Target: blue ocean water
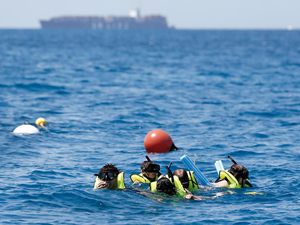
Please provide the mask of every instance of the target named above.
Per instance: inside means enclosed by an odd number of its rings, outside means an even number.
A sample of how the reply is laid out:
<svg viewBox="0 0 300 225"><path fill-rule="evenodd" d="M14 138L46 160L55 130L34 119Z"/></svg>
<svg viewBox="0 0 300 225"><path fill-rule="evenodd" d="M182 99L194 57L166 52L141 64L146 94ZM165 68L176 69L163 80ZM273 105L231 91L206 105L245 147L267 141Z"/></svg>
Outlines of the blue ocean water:
<svg viewBox="0 0 300 225"><path fill-rule="evenodd" d="M218 30L120 31L0 30L0 144L0 224L257 224L297 224L300 219L299 143L300 111L300 31L258 30ZM201 190L196 195L206 197L204 201L195 201L151 195L147 190L132 188L129 175L138 172L146 153L143 144L144 136L153 129L162 129L170 134L175 144L182 150L164 154L148 155L152 160L160 164L163 174L167 172L163 167L173 161L172 169L185 168L179 158L184 154L188 155L211 182L218 177L213 162L221 159L226 169L232 164L226 157L231 156L250 171L250 179L254 187L250 189L238 189L231 193L224 189ZM94 176L105 163L113 163L124 172L127 189L122 191L102 190L93 190ZM33 123L39 117L44 117L49 123L48 130L37 134L20 136L12 134L13 130L27 120Z"/></svg>

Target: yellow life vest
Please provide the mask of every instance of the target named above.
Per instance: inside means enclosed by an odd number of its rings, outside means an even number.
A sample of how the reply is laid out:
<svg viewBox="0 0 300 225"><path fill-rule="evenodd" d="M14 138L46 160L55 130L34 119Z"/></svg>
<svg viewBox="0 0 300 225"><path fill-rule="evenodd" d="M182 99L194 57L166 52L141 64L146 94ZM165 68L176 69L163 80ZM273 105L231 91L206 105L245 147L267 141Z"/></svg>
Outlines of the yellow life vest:
<svg viewBox="0 0 300 225"><path fill-rule="evenodd" d="M153 192L157 192L157 181L153 181L155 182L151 182L150 185L150 190Z"/></svg>
<svg viewBox="0 0 300 225"><path fill-rule="evenodd" d="M227 179L229 183L227 186L227 188L242 188L238 181L237 180L232 174L227 171L229 170L224 170L226 171L220 171L219 174L220 179L222 180L226 178L227 178ZM243 186L246 187L250 187L247 185ZM247 180L250 182L248 179Z"/></svg>
<svg viewBox="0 0 300 225"><path fill-rule="evenodd" d="M187 171L187 172L189 179L189 183L188 190L192 192L197 190L199 189L198 184L193 174L195 172L193 171Z"/></svg>
<svg viewBox="0 0 300 225"><path fill-rule="evenodd" d="M137 180L143 183L151 183L151 181L141 173L139 174L132 174L130 177L131 181L133 182ZM158 173L155 178L155 181L158 180Z"/></svg>
<svg viewBox="0 0 300 225"><path fill-rule="evenodd" d="M173 176L175 185L177 189L177 191L176 195L178 195L182 196L187 195L187 193L184 189L180 181L178 176L174 175L176 176ZM169 178L171 182L172 182L172 178Z"/></svg>
<svg viewBox="0 0 300 225"><path fill-rule="evenodd" d="M198 184L193 174L194 174L194 171L187 171L188 176L189 180L189 185L187 189L192 192L193 192L199 189ZM186 194L188 193L184 190L184 189L180 180L179 181L179 177L175 175L174 178L175 185L178 189L182 191ZM172 180L169 177L170 181ZM165 176L168 177L168 175Z"/></svg>
<svg viewBox="0 0 300 225"><path fill-rule="evenodd" d="M124 179L124 172L120 172L117 177L117 181L118 189L123 189L125 188ZM94 188L95 190L97 185L101 180L101 178L100 180L98 176L95 178Z"/></svg>

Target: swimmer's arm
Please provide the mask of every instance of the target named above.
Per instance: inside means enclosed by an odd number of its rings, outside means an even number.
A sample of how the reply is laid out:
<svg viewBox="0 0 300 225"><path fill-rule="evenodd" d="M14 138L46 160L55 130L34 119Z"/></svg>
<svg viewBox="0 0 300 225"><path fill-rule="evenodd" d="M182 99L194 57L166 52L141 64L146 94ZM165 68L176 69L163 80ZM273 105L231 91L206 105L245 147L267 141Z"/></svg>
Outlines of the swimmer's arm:
<svg viewBox="0 0 300 225"><path fill-rule="evenodd" d="M184 198L185 199L191 200L189 199L196 200L204 200L202 199L198 196L195 196L191 194L187 194L189 195L185 195Z"/></svg>
<svg viewBox="0 0 300 225"><path fill-rule="evenodd" d="M189 190L185 188L185 190L188 194L189 195L185 195L184 198L185 199L191 200L189 199L196 200L203 200L198 196L194 196Z"/></svg>
<svg viewBox="0 0 300 225"><path fill-rule="evenodd" d="M227 187L228 186L228 182L225 180L223 180L221 181L213 184L217 185L215 186L218 187Z"/></svg>
<svg viewBox="0 0 300 225"><path fill-rule="evenodd" d="M135 180L132 185L134 185L138 183L140 183L140 181L139 180Z"/></svg>
<svg viewBox="0 0 300 225"><path fill-rule="evenodd" d="M200 197L198 196L194 196L193 194L193 200L204 200Z"/></svg>

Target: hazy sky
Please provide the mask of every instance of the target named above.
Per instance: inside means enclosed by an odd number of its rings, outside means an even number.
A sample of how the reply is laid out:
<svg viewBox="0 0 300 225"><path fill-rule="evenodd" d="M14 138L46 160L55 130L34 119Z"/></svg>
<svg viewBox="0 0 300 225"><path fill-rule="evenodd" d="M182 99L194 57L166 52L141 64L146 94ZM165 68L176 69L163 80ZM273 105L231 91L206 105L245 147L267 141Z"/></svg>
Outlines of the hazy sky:
<svg viewBox="0 0 300 225"><path fill-rule="evenodd" d="M128 15L130 10L140 8L142 15L153 14L160 14L166 16L169 24L179 28L195 29L208 28L276 28L285 29L290 25L298 29L300 28L300 0L0 0L0 28L40 28L39 20L56 16L69 15L97 15L101 16L114 15Z"/></svg>

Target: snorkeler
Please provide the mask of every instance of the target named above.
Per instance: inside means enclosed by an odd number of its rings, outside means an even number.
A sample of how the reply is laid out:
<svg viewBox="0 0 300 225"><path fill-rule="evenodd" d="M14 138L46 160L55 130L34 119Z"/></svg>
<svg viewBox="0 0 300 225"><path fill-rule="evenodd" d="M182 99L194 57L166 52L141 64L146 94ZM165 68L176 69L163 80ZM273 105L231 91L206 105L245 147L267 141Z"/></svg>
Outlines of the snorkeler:
<svg viewBox="0 0 300 225"><path fill-rule="evenodd" d="M125 188L124 179L124 172L122 172L118 169L112 164L107 164L101 168L98 174L93 174L96 176L94 185L94 189L123 189Z"/></svg>
<svg viewBox="0 0 300 225"><path fill-rule="evenodd" d="M215 163L215 165L218 171L219 175L218 179L214 182L213 183L209 182L202 172L195 166L189 158L188 156L184 155L180 159L189 170L193 170L195 175L196 180L200 183L201 186L214 187L240 188L248 187L252 187L252 186L248 178L249 174L248 170L243 166L239 164L237 164L229 155L228 158L234 163L229 170L224 170L223 165L219 165L220 160Z"/></svg>
<svg viewBox="0 0 300 225"><path fill-rule="evenodd" d="M159 178L156 184L156 191L159 192L167 194L173 196L171 195L175 195L177 192L177 190L175 184L170 181L171 180L167 178L163 176Z"/></svg>
<svg viewBox="0 0 300 225"><path fill-rule="evenodd" d="M233 194L236 192L229 191L223 192L219 192L217 193L213 196L209 197L207 196L203 197L197 196L193 194L187 189L185 187L185 192L176 187L176 183L174 183L169 179L168 178L161 175L158 181L153 182L149 185L154 185L151 187L151 191L154 192L163 193L168 195L169 196L174 196L182 198L182 197L187 200L199 200L197 201L204 200L211 200L222 196L226 194ZM155 184L156 182L156 186Z"/></svg>
<svg viewBox="0 0 300 225"><path fill-rule="evenodd" d="M188 190L192 192L198 190L200 187L197 182L193 174L195 172L191 171L186 171L183 169L178 169L173 172L173 176L177 176L178 177L180 182L181 182L183 188Z"/></svg>
<svg viewBox="0 0 300 225"><path fill-rule="evenodd" d="M150 190L153 192L157 192L164 193L170 195L175 195L179 197L182 197L187 194L186 190L183 187L180 181L178 176L174 175L174 177L170 168L172 163L171 161L169 165L170 166L166 166L168 173L166 176L161 175L158 179L159 180L150 183Z"/></svg>
<svg viewBox="0 0 300 225"><path fill-rule="evenodd" d="M130 177L134 185L135 184L140 182L145 183L149 183L158 180L159 176L161 175L160 170L160 166L152 161L150 159L147 155L146 157L147 161L144 161L141 166L141 173L139 174L132 174Z"/></svg>
<svg viewBox="0 0 300 225"><path fill-rule="evenodd" d="M245 167L241 165L236 163L229 155L228 157L234 164L227 170L223 170L219 171L219 176L217 180L214 183L216 187L239 188L253 187L249 180L249 172Z"/></svg>
<svg viewBox="0 0 300 225"><path fill-rule="evenodd" d="M170 169L172 162L165 168L168 170L168 174L165 176L161 175L158 180L150 183L150 188L151 192L162 193L167 195L168 196L175 196L181 198L183 198L189 200L207 200L214 199L221 196L225 194L231 194L235 193L231 191L223 192L219 192L217 193L213 196L209 197L205 196L202 197L193 195L188 189L183 187L181 182L179 179L179 176L184 177L186 179L181 181L187 181L189 180L183 174L187 171L181 170L179 170L175 171L172 175L172 173ZM174 175L173 176L174 173L179 175L180 176Z"/></svg>

